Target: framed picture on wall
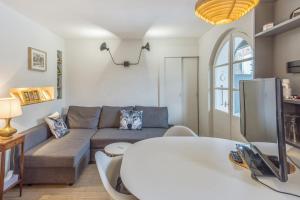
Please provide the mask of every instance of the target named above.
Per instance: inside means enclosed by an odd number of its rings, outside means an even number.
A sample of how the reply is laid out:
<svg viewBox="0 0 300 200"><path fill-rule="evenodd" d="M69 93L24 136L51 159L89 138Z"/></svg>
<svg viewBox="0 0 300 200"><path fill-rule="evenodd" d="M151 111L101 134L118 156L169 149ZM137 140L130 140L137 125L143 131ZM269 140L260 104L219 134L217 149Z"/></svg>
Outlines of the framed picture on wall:
<svg viewBox="0 0 300 200"><path fill-rule="evenodd" d="M33 91L29 91L28 93L29 93L30 102L36 101L35 100Z"/></svg>
<svg viewBox="0 0 300 200"><path fill-rule="evenodd" d="M28 66L29 70L39 71L43 72L47 71L47 53L43 51L29 47L28 50Z"/></svg>
<svg viewBox="0 0 300 200"><path fill-rule="evenodd" d="M38 91L37 90L33 90L33 96L35 101L40 101L40 96Z"/></svg>
<svg viewBox="0 0 300 200"><path fill-rule="evenodd" d="M30 102L29 92L27 91L22 91L22 94L23 98L26 103Z"/></svg>

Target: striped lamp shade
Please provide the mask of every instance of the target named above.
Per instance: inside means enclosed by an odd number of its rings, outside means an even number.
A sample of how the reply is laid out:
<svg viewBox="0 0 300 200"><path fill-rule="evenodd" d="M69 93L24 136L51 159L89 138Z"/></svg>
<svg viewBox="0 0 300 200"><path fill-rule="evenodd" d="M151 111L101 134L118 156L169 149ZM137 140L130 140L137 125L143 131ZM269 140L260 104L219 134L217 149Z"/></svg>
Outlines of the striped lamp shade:
<svg viewBox="0 0 300 200"><path fill-rule="evenodd" d="M18 99L14 98L2 98L4 99L0 99L0 119L8 119L16 117L22 115L22 111L21 107L20 102Z"/></svg>
<svg viewBox="0 0 300 200"><path fill-rule="evenodd" d="M200 18L206 21L207 22L215 25L224 24L230 23L239 19L246 14L255 7L257 6L260 0L198 0L195 7L195 14Z"/></svg>

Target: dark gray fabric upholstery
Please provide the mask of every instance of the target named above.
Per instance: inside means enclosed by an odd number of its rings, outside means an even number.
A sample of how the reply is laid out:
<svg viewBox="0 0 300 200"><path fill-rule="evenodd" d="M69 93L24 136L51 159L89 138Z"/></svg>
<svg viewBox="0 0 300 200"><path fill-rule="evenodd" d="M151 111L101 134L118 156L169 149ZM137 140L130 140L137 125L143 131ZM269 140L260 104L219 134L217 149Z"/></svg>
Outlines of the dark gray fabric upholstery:
<svg viewBox="0 0 300 200"><path fill-rule="evenodd" d="M104 152L104 149L102 148L94 148L96 149L91 149L90 152L90 163L96 163L95 160L95 155L97 151L101 151Z"/></svg>
<svg viewBox="0 0 300 200"><path fill-rule="evenodd" d="M74 129L96 129L98 125L101 111L101 107L86 107L74 106L70 106L68 112L67 116L67 120L69 128Z"/></svg>
<svg viewBox="0 0 300 200"><path fill-rule="evenodd" d="M90 139L96 131L91 129L70 129L70 133L64 137L60 139L56 139L53 137L36 146L25 153L25 159L24 166L27 167L75 167L79 162L83 156L90 148Z"/></svg>
<svg viewBox="0 0 300 200"><path fill-rule="evenodd" d="M46 123L42 123L42 124L36 126L23 132L22 134L25 134L25 141L24 150L25 152L30 149L41 143L45 141L52 136L52 135L48 126Z"/></svg>
<svg viewBox="0 0 300 200"><path fill-rule="evenodd" d="M120 110L122 109L129 110L135 108L131 106L125 107L117 107L107 106L103 106L100 118L99 128L119 128L120 126L120 117L121 115Z"/></svg>
<svg viewBox="0 0 300 200"><path fill-rule="evenodd" d="M133 107L105 107L99 118L98 113L99 107L94 109L71 106L68 115L67 124L73 127L79 127L82 129L71 129L69 134L60 139L55 139L52 135L46 123L41 124L22 133L26 134L25 145L25 161L24 165L25 169L24 180L25 184L71 184L75 182L89 161L93 162L95 152L103 149L106 145L117 142L127 142L134 143L138 141L150 138L163 136L168 127L168 123L167 108L137 107L138 109L143 110L145 114L144 127L165 127L163 128L144 128L141 130L119 130L120 120L120 109L133 109ZM96 131L97 126L102 129Z"/></svg>
<svg viewBox="0 0 300 200"><path fill-rule="evenodd" d="M117 142L127 142L134 143L142 140L151 138L155 137L159 137L163 136L167 129L163 128L144 128L141 130L122 130L114 128L106 128L102 129L99 129L97 133L91 138L91 148L94 149L103 149L106 145Z"/></svg>
<svg viewBox="0 0 300 200"><path fill-rule="evenodd" d="M75 183L84 169L88 164L90 160L90 151L87 151L83 157L81 159L76 167L25 167L24 170L24 183L27 184L71 184Z"/></svg>
<svg viewBox="0 0 300 200"><path fill-rule="evenodd" d="M168 128L168 111L167 107L152 107L136 106L135 109L139 111L142 110L143 112L143 128Z"/></svg>

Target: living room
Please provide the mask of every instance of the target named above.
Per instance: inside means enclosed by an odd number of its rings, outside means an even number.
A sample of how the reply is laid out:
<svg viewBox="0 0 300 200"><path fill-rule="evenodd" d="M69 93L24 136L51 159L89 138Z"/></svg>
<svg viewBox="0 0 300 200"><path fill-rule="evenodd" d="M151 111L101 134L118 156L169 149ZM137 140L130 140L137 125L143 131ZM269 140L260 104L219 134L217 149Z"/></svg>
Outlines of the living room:
<svg viewBox="0 0 300 200"><path fill-rule="evenodd" d="M176 0L153 1L139 0L110 1L106 0L70 1L0 0L0 147L1 151L0 200L112 199L118 200L133 199L167 200L186 199L264 199L296 199L300 194L297 188L300 182L299 172L300 158L300 86L299 65L300 0L188 0L184 1ZM260 174L253 169L251 160L263 163ZM275 165L272 159L266 156L278 156Z"/></svg>

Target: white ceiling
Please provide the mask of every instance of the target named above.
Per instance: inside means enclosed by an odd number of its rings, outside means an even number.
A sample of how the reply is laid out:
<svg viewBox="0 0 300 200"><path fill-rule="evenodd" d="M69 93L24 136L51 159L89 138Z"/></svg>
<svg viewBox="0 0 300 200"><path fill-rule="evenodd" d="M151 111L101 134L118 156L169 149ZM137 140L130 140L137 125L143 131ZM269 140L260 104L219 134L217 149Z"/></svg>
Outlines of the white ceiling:
<svg viewBox="0 0 300 200"><path fill-rule="evenodd" d="M194 14L194 7L197 0L0 0L10 7L16 10L20 13L47 27L54 32L67 39L78 38L111 38L113 37L139 39L145 37L160 38L169 37L167 38L184 37L197 38L207 31L211 26L199 19Z"/></svg>

